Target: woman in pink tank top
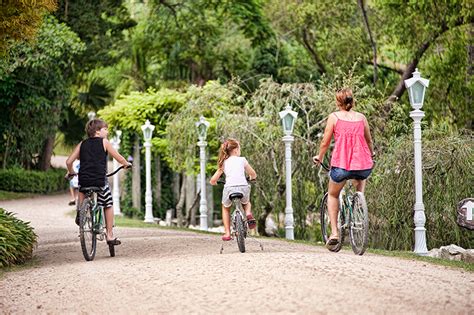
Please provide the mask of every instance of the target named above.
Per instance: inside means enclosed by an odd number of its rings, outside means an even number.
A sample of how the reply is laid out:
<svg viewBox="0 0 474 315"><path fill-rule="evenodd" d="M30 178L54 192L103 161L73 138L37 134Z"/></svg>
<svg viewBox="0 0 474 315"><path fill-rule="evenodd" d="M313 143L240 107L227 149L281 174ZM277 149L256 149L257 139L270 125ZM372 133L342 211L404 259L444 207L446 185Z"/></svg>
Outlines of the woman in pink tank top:
<svg viewBox="0 0 474 315"><path fill-rule="evenodd" d="M331 161L330 179L328 190L328 209L330 220L332 234L327 243L327 247L330 249L339 243L339 238L337 224L337 220L339 209L339 195L347 179L352 179L356 190L363 192L366 184L366 180L370 174L373 166L373 149L372 140L368 123L364 115L353 110L354 101L351 89L342 89L336 93L336 103L339 111L332 113L328 116L327 122L320 148L319 154L313 157L314 163L318 164L323 160L324 156L330 145L332 137L334 136L335 144L332 152Z"/></svg>

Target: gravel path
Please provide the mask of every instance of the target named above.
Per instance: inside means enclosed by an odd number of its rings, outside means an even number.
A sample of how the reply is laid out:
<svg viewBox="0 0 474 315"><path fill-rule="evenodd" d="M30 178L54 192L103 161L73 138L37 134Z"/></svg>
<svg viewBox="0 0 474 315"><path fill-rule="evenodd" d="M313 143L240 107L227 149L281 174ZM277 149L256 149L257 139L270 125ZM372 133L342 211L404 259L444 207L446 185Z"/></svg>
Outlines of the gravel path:
<svg viewBox="0 0 474 315"><path fill-rule="evenodd" d="M268 239L261 240L266 250L260 251L257 243L248 241L248 253L240 254L234 242L226 244L223 254L219 254L220 236L164 229L145 229L117 228L116 233L121 237L123 244L117 248L117 257L111 258L104 242L100 242L95 260L87 263L82 257L77 230L72 218L65 214L72 209L67 206L68 194L0 202L0 207L16 213L18 217L31 222L39 236L39 244L35 252L38 263L31 267L5 273L0 280L0 314L62 314L66 313L145 314L224 314L267 314L271 313L324 314L344 313L349 314L474 314L474 275L465 271L420 262L367 254L361 257L344 250L336 254L322 248Z"/></svg>

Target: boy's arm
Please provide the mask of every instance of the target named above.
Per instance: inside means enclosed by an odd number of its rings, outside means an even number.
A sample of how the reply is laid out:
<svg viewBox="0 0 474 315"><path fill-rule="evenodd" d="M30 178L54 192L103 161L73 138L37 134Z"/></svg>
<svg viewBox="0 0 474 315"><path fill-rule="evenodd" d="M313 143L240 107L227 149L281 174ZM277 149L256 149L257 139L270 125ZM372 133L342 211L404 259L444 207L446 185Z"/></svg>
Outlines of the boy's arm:
<svg viewBox="0 0 474 315"><path fill-rule="evenodd" d="M104 146L107 152L122 165L126 167L132 166L131 165L117 150L113 148L112 144L106 139L104 139Z"/></svg>
<svg viewBox="0 0 474 315"><path fill-rule="evenodd" d="M75 174L75 172L73 168L73 164L76 159L79 159L80 153L80 149L81 143L79 143L75 148L71 154L66 161L67 171L68 169L68 174Z"/></svg>
<svg viewBox="0 0 474 315"><path fill-rule="evenodd" d="M222 169L218 169L211 178L210 180L210 184L212 185L216 185L217 183L217 181L223 173L223 170Z"/></svg>

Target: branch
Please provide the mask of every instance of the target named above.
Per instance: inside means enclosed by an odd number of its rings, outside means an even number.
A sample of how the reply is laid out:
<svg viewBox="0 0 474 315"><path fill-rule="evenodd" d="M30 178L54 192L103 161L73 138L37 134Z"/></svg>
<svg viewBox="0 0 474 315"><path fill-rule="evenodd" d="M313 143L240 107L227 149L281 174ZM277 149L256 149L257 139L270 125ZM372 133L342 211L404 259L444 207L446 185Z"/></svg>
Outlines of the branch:
<svg viewBox="0 0 474 315"><path fill-rule="evenodd" d="M312 56L314 60L318 66L320 70L321 74L327 73L324 65L322 61L317 53L311 45L309 41L310 41L307 31L306 26L302 31L303 39L303 43L304 45L308 50Z"/></svg>
<svg viewBox="0 0 474 315"><path fill-rule="evenodd" d="M358 0L359 7L361 8L362 13L364 21L370 40L373 52L373 62L374 70L373 79L373 83L375 86L377 79L377 53L376 44L373 38L368 19L367 13L365 9L364 2L364 0Z"/></svg>

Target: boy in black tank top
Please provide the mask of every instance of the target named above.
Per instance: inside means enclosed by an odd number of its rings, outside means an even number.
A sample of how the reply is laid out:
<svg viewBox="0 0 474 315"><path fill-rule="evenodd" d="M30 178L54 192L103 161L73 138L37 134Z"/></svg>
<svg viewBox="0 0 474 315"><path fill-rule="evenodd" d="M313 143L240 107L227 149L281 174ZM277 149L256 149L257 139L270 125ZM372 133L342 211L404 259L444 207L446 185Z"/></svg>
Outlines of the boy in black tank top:
<svg viewBox="0 0 474 315"><path fill-rule="evenodd" d="M107 169L107 152L127 169L132 165L126 159L115 150L107 139L108 133L108 126L105 121L98 119L92 119L86 125L87 139L78 144L66 162L68 172L67 176L79 175L79 188L84 187L99 187L102 189L98 193L98 204L104 207L106 226L107 231L106 236L108 244L117 245L121 243L118 238L114 238L113 231L113 225L114 215L112 197L106 177ZM79 170L79 174L75 174L73 167L73 163L76 159L80 160L81 166ZM79 191L79 204L81 204L84 198L84 194ZM76 217L76 224L78 224L78 214Z"/></svg>

